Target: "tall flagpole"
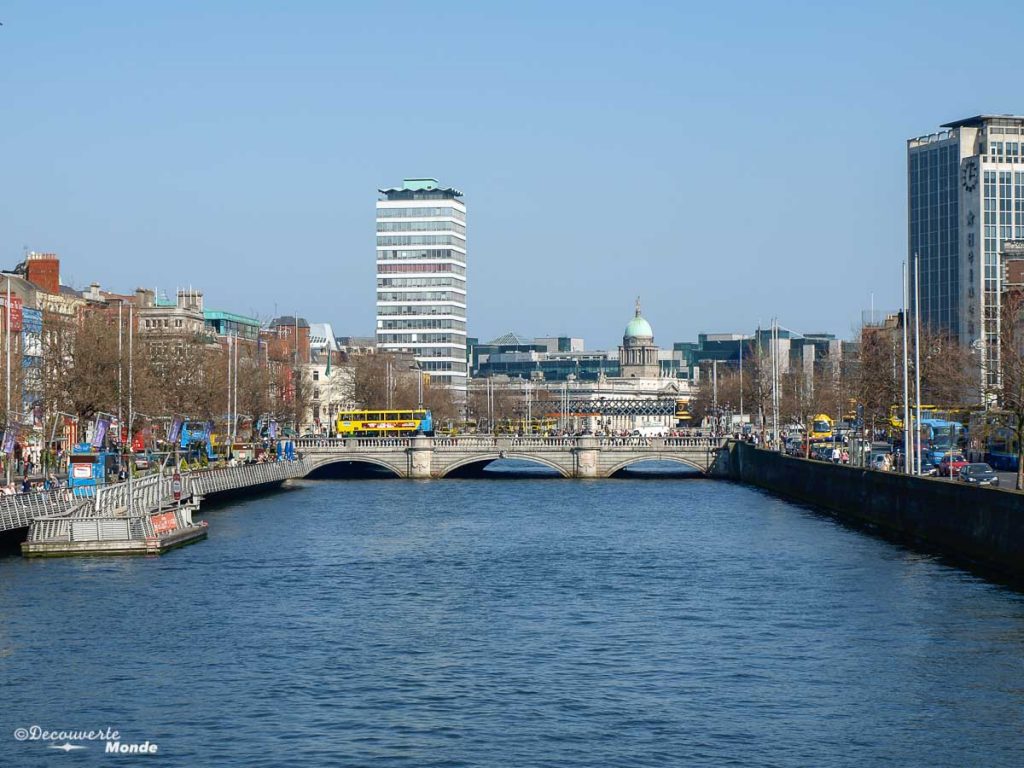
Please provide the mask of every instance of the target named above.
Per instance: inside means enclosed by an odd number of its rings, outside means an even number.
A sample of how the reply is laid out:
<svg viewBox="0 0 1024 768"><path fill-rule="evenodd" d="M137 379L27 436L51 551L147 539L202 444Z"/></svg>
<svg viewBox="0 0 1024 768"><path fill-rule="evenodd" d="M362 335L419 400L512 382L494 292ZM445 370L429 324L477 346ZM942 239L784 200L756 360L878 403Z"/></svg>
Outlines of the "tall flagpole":
<svg viewBox="0 0 1024 768"><path fill-rule="evenodd" d="M133 509L133 484L134 457L132 427L133 423L133 349L133 305L129 305L128 319L129 323L128 336L128 351L129 355L128 376L128 443L130 456L128 470L128 515L131 516Z"/></svg>
<svg viewBox="0 0 1024 768"><path fill-rule="evenodd" d="M6 420L4 436L4 442L7 443L7 430L11 429L12 422L11 417L11 282L9 274L7 278L5 311L6 319L5 327L6 331L6 397L5 414ZM13 482L13 452L5 457L7 468L6 477L8 486Z"/></svg>
<svg viewBox="0 0 1024 768"><path fill-rule="evenodd" d="M777 318L773 318L772 325L772 364L773 410L773 421L772 450L777 450L778 446L779 414L779 394L778 390L779 378L779 350L778 337L779 339Z"/></svg>
<svg viewBox="0 0 1024 768"><path fill-rule="evenodd" d="M919 255L915 252L914 277L915 285L914 289L915 327L915 375L916 411L914 437L914 446L916 466L916 473L920 473L922 469L921 447L920 442L921 404L921 375L920 352L920 312Z"/></svg>
<svg viewBox="0 0 1024 768"><path fill-rule="evenodd" d="M908 328L908 313L909 293L907 261L903 261L903 315L902 319L903 331L903 416L904 438L904 472L910 474L912 467L912 443L910 436L909 379Z"/></svg>
<svg viewBox="0 0 1024 768"><path fill-rule="evenodd" d="M228 441L226 455L230 457L231 451L231 444L232 390L232 352L233 348L232 341L232 336L228 334L227 339L227 404L226 419L225 440Z"/></svg>
<svg viewBox="0 0 1024 768"><path fill-rule="evenodd" d="M741 433L743 428L743 356L743 352L744 340L741 335L739 353L739 396L740 418L740 427Z"/></svg>
<svg viewBox="0 0 1024 768"><path fill-rule="evenodd" d="M122 338L123 334L123 301L118 301L118 409L117 413L118 431L118 443L120 448L121 454L119 458L119 462L124 462L124 456L123 445L121 442L121 434L124 428L122 406L122 402L123 382L122 378L123 362L123 354L122 350L123 346ZM123 468L123 463L119 463L119 468Z"/></svg>
<svg viewBox="0 0 1024 768"><path fill-rule="evenodd" d="M236 439L238 420L238 392L239 370L239 349L238 336L236 333L234 347L234 386L232 416L232 448Z"/></svg>

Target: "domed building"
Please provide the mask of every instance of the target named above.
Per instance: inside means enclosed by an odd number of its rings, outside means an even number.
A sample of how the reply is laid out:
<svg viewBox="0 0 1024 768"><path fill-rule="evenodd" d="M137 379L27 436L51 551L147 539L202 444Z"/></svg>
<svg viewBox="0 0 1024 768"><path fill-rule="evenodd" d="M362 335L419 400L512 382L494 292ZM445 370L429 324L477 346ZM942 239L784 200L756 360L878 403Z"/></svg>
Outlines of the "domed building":
<svg viewBox="0 0 1024 768"><path fill-rule="evenodd" d="M622 344L619 349L620 378L658 378L660 371L658 357L658 349L655 345L653 331L650 324L641 314L639 297L636 302L635 315L626 326Z"/></svg>

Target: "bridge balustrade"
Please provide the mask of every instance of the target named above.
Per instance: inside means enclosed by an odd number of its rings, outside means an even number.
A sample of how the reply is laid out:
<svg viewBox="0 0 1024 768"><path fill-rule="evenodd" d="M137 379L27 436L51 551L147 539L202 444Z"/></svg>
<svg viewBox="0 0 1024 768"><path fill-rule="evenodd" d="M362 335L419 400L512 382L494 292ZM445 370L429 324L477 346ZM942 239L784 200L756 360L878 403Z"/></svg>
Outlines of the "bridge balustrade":
<svg viewBox="0 0 1024 768"><path fill-rule="evenodd" d="M471 435L469 436L443 437L437 437L433 438L433 446L435 449L454 448L458 449L473 448L492 448L496 447L498 443L498 439L493 436L479 435Z"/></svg>
<svg viewBox="0 0 1024 768"><path fill-rule="evenodd" d="M404 448L411 445L411 438L407 437L351 437L347 438L311 438L295 440L296 449L317 452L324 450L339 451L372 448Z"/></svg>
<svg viewBox="0 0 1024 768"><path fill-rule="evenodd" d="M575 447L578 443L578 438L569 436L559 437L531 437L516 437L511 439L511 445L514 447Z"/></svg>

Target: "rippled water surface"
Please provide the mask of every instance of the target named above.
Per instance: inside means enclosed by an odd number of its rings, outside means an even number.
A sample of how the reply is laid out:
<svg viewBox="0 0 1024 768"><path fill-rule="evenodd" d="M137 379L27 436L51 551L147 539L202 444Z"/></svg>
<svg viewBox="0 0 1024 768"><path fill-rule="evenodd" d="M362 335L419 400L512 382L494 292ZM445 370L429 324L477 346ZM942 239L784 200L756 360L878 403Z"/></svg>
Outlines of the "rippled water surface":
<svg viewBox="0 0 1024 768"><path fill-rule="evenodd" d="M156 765L209 766L1017 766L1024 765L1024 598L1013 592L746 487L701 479L587 481L494 480L406 481L305 481L296 489L209 509L210 539L158 559L0 560L0 766L130 764L142 761L101 755L102 743L68 754L12 738L15 727L116 728L125 742L157 742Z"/></svg>

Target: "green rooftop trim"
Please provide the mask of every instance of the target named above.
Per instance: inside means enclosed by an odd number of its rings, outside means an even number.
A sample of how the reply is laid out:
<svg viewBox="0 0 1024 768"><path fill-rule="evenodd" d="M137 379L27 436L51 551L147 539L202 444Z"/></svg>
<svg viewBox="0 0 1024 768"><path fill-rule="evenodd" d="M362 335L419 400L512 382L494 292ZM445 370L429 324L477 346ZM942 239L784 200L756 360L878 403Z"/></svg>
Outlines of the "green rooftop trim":
<svg viewBox="0 0 1024 768"><path fill-rule="evenodd" d="M208 321L221 320L235 322L246 325L250 325L258 328L260 324L257 319L229 312L210 310L204 310L204 319Z"/></svg>
<svg viewBox="0 0 1024 768"><path fill-rule="evenodd" d="M434 189L438 187L439 183L437 179L429 178L408 178L403 180L403 189L417 191Z"/></svg>

